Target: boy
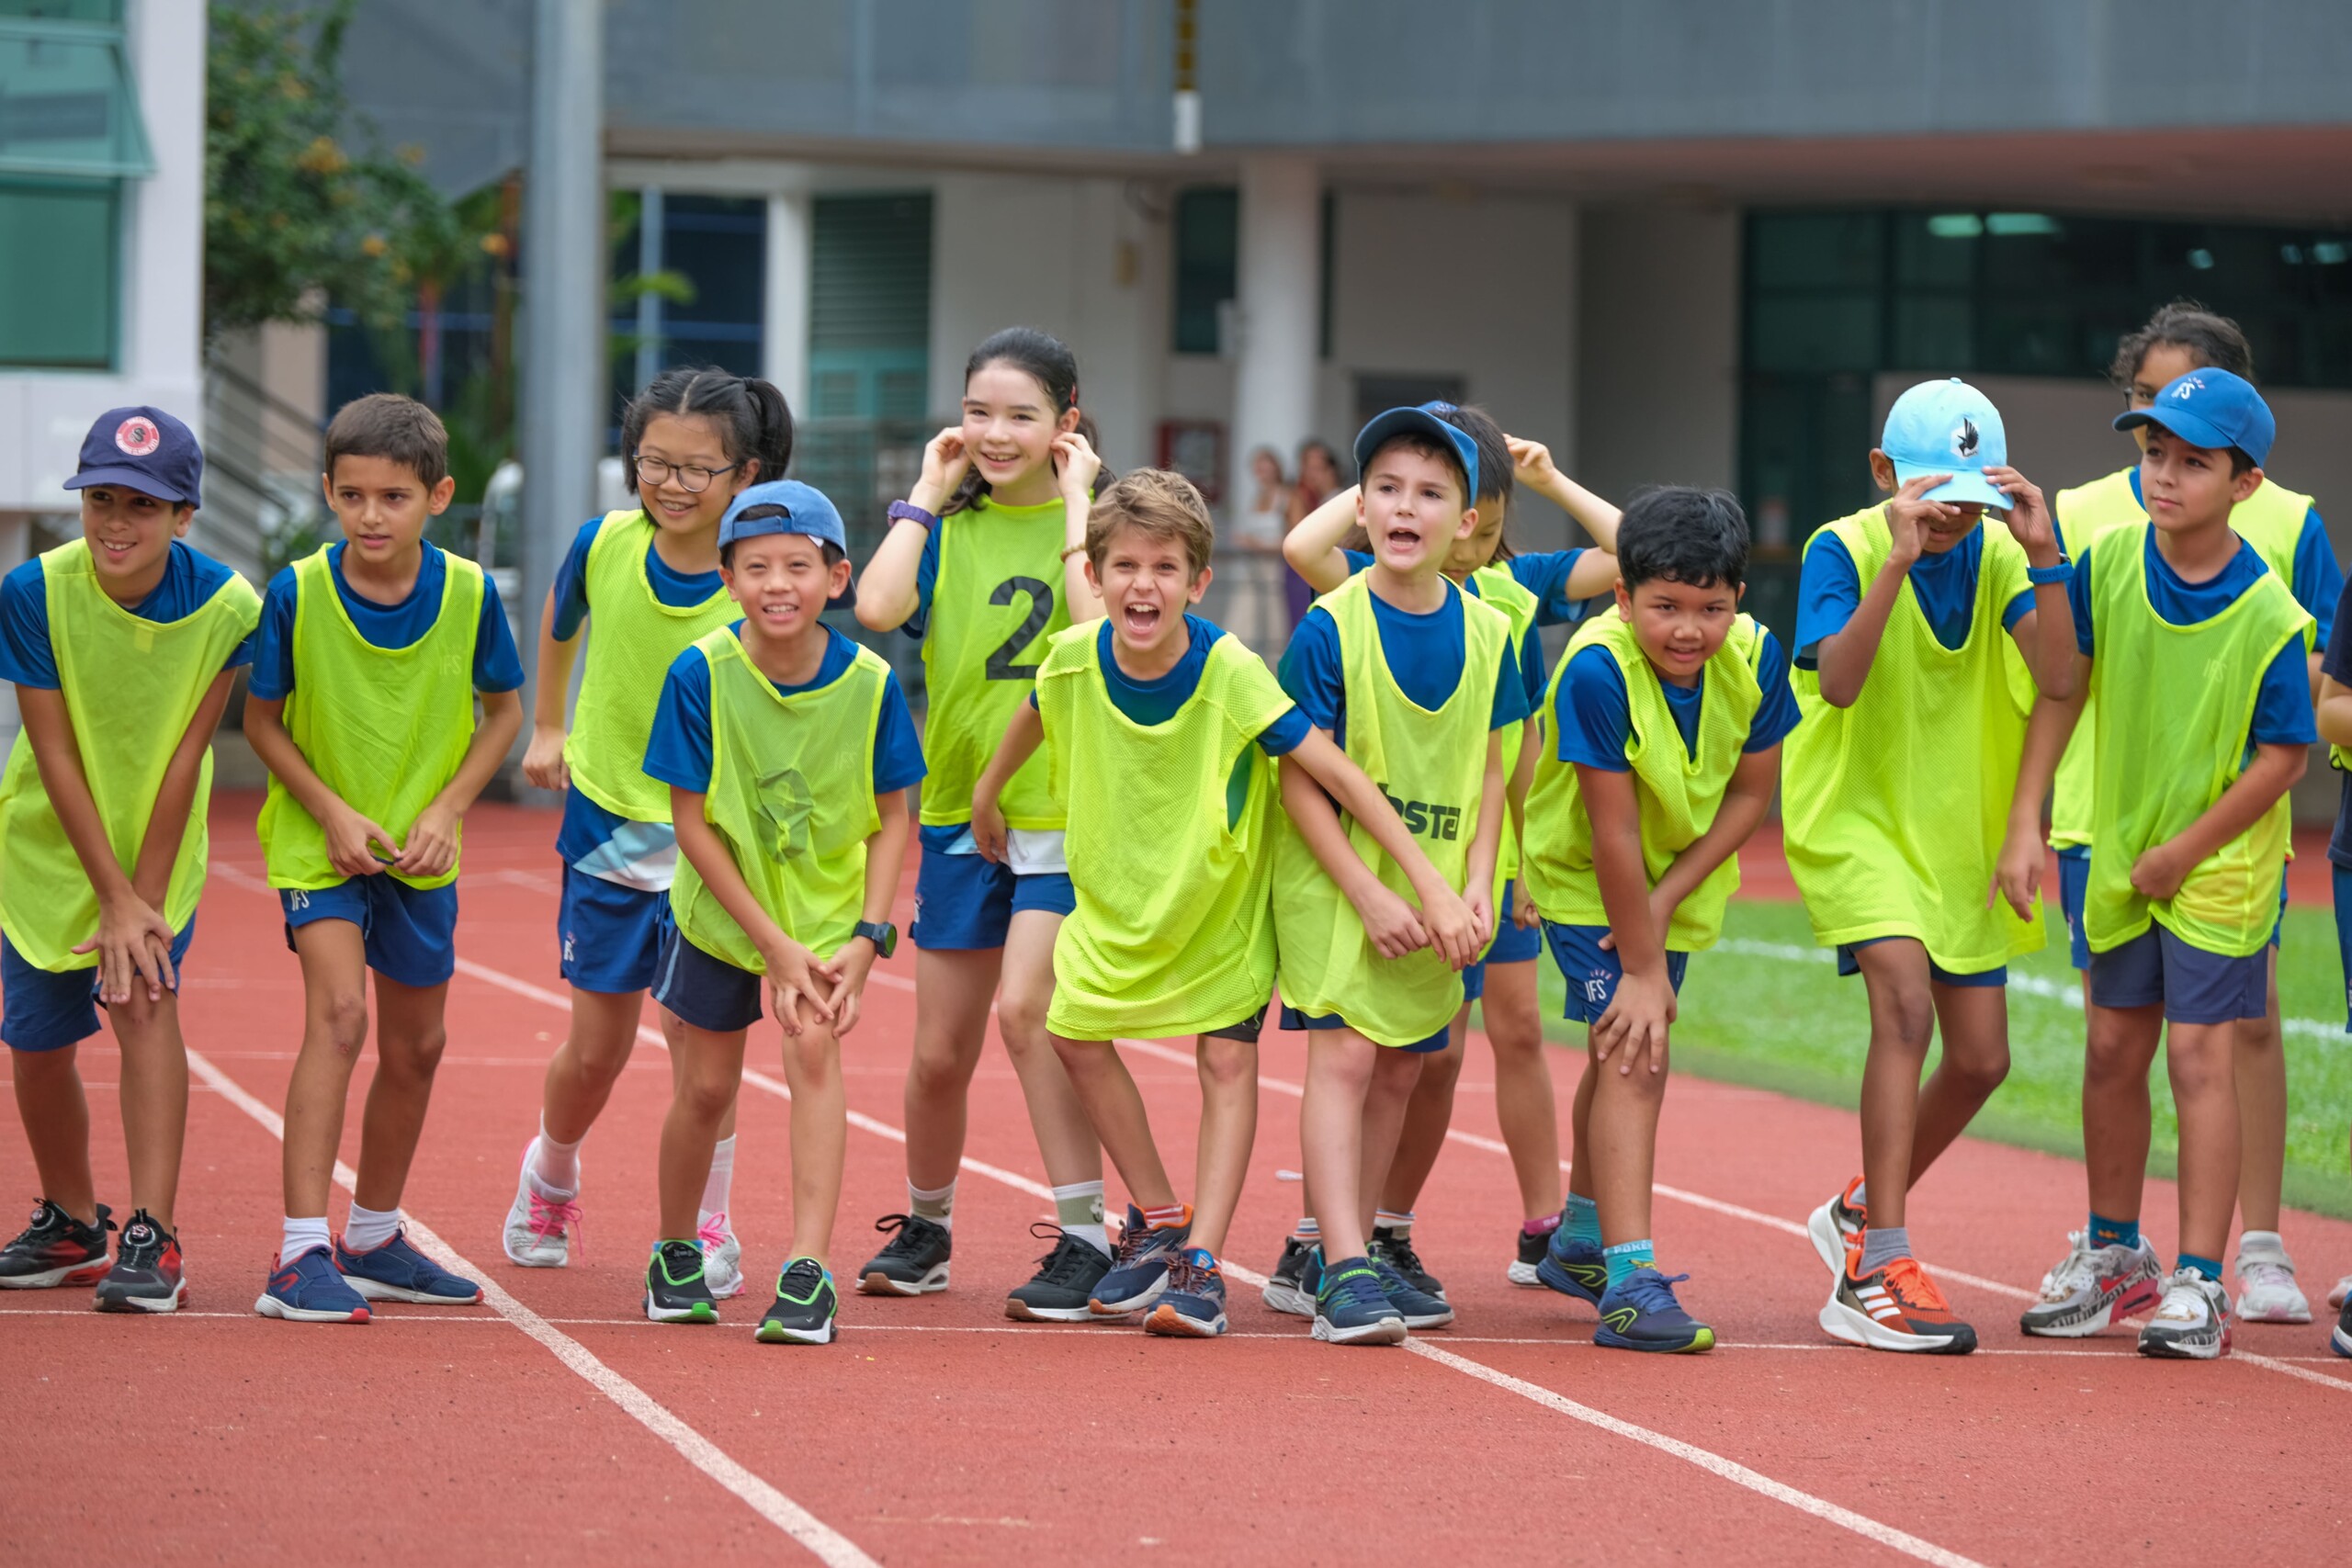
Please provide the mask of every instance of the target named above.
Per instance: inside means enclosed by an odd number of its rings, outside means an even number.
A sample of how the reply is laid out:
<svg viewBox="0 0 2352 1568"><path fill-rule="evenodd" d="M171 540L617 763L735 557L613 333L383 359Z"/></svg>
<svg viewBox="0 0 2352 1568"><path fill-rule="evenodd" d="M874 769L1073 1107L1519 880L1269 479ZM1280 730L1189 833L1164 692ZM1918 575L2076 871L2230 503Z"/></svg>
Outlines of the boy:
<svg viewBox="0 0 2352 1568"><path fill-rule="evenodd" d="M1597 1345L1645 1351L1698 1352L1713 1348L1713 1330L1687 1315L1655 1261L1650 1205L1657 1118L1665 1091L1668 1030L1689 954L1713 945L1739 874L1736 853L1762 818L1777 782L1781 743L1800 716L1778 640L1739 610L1748 533L1736 502L1725 492L1672 488L1643 492L1625 510L1618 535L1617 611L1589 619L1573 638L1546 705L1555 740L1544 747L1527 804L1524 879L1568 988L1566 1015L1587 1023L1590 1062L1574 1103L1572 1200L1537 1271L1544 1284L1598 1303Z"/></svg>
<svg viewBox="0 0 2352 1568"><path fill-rule="evenodd" d="M2083 1115L2091 1217L2020 1322L2027 1334L2071 1337L2093 1334L2145 1300L2158 1269L2137 1224L2152 1127L2146 1078L2161 1039L2179 1122L2179 1257L2137 1344L2146 1356L2211 1359L2228 1352L2232 1325L2221 1266L2240 1181L2241 1134L2233 1077L2234 1027L2267 1008L2266 948L2275 926L2290 825L2287 797L2316 739L2303 646L2311 617L2230 522L2233 508L2256 491L2276 430L2270 412L2249 383L2228 371L2206 367L2167 382L2150 407L2119 415L2116 428L2148 430L2139 478L2150 524L2112 529L2083 550L2070 591L2079 650L2078 684L2096 697L2090 859L2081 921L2092 959ZM2046 726L2062 745L2082 704L2055 707ZM2039 771L2020 785L2041 789Z"/></svg>
<svg viewBox="0 0 2352 1568"><path fill-rule="evenodd" d="M1337 1343L1398 1343L1409 1328L1449 1324L1453 1310L1365 1255L1373 1202L1389 1164L1423 1054L1444 1049L1464 995L1460 972L1490 940L1504 784L1498 732L1527 716L1507 616L1464 593L1442 575L1449 547L1476 529L1477 447L1466 434L1423 408L1383 412L1359 433L1354 451L1364 479L1358 505L1375 561L1315 604L1282 660L1282 684L1310 719L1379 785L1422 852L1408 860L1386 851L1360 815L1347 824L1306 767L1282 766L1282 793L1291 829L1277 835L1273 895L1284 1027L1312 1031L1300 1126L1308 1211L1320 1221L1320 1243L1302 1269L1299 1290L1315 1297L1314 1337Z"/></svg>
<svg viewBox="0 0 2352 1568"><path fill-rule="evenodd" d="M187 1098L186 1054L176 1015L176 987L206 872L211 744L239 665L247 663L260 602L243 579L182 543L198 504L203 456L187 426L162 410L135 406L103 413L86 435L69 491L79 491L84 536L28 561L0 580L0 675L15 683L23 724L0 784L0 1038L10 1049L15 1100L43 1189L28 1227L0 1251L0 1288L92 1284L99 1311L174 1312L186 1298L175 1214ZM107 1259L110 1209L96 1201L89 1153L89 1114L77 1066L78 1043L99 1029L95 1001L107 1005L120 1055L119 1093L134 1209L111 1267Z"/></svg>
<svg viewBox="0 0 2352 1568"><path fill-rule="evenodd" d="M300 1322L368 1322L371 1301L472 1304L480 1287L442 1270L404 1238L400 1203L446 1036L443 1020L454 954L460 818L503 761L520 725L521 664L495 588L477 565L424 542L424 528L452 500L446 430L428 408L404 396L374 393L344 406L326 432L322 487L345 536L277 573L266 592L243 728L272 778L258 826L270 884L279 890L288 945L300 958L306 1027L287 1097L284 1145L285 1213L280 1251L254 1310L263 1315ZM368 1095L356 1179L345 1233L331 1238L326 1214L352 1069L368 1032L368 976L375 972L378 1064Z"/></svg>
<svg viewBox="0 0 2352 1568"><path fill-rule="evenodd" d="M1894 401L1870 467L1890 501L1821 527L1807 545L1801 572L1794 686L1806 718L1786 747L1784 803L1787 855L1818 942L1838 948L1840 973L1863 975L1872 1021L1860 1100L1864 1170L1811 1216L1807 1229L1834 1281L1820 1320L1833 1337L1892 1351L1966 1354L1976 1343L1913 1254L1906 1224L1906 1191L1973 1117L2007 1073L2006 963L2042 943L2033 888L2041 863L2040 790L2027 795L2017 777L2033 693L2063 698L2072 679L2072 622L2064 590L2068 572L2040 491L2007 464L2001 416L1982 393L1956 378L1916 385ZM1920 1072L1939 1024L1942 1059L1924 1088ZM1981 526L1987 508L2006 514L2004 531Z"/></svg>
<svg viewBox="0 0 2352 1568"><path fill-rule="evenodd" d="M762 1016L763 977L785 1034L784 1064L791 1093L794 1243L756 1337L763 1343L827 1344L834 1337L838 1296L827 1259L842 1177L847 1126L839 1040L854 1027L872 964L896 950L897 930L888 922L910 825L905 791L922 778L923 761L911 717L888 663L818 618L850 586L843 525L829 499L799 480L749 485L730 504L719 530L720 569L743 619L701 637L672 664L657 710L644 767L669 785L682 862L671 895L652 995L680 1020L678 1088L662 1131L660 1170L661 1236L647 1268L645 1312L655 1322L716 1322L695 1226L717 1135L740 1089L747 1029Z"/></svg>

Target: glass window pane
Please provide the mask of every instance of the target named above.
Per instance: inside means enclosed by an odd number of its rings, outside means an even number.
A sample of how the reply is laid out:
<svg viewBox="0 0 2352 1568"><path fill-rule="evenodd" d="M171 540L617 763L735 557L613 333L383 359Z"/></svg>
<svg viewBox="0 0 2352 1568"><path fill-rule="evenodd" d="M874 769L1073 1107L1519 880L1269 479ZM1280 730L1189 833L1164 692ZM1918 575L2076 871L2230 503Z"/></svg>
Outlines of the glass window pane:
<svg viewBox="0 0 2352 1568"><path fill-rule="evenodd" d="M1959 373L1974 367L1973 307L1964 296L1918 296L1899 298L1894 304L1893 363L1899 367Z"/></svg>
<svg viewBox="0 0 2352 1568"><path fill-rule="evenodd" d="M0 365L107 369L113 360L118 292L117 188L111 182L102 185L0 180Z"/></svg>
<svg viewBox="0 0 2352 1568"><path fill-rule="evenodd" d="M0 23L0 171L28 174L96 175L141 175L152 172L152 163L117 35L69 28L44 29L39 24Z"/></svg>
<svg viewBox="0 0 2352 1568"><path fill-rule="evenodd" d="M1896 286L1968 287L1974 279L1981 226L1972 213L1966 225L1945 221L1941 215L1904 214L1897 218L1894 228Z"/></svg>
<svg viewBox="0 0 2352 1568"><path fill-rule="evenodd" d="M1188 189L1178 195L1174 222L1175 276L1174 352L1191 354L1214 354L1219 351L1218 308L1235 298L1237 290L1238 209L1238 191L1230 187Z"/></svg>
<svg viewBox="0 0 2352 1568"><path fill-rule="evenodd" d="M33 19L55 19L119 26L122 18L122 0L0 0L0 17Z"/></svg>
<svg viewBox="0 0 2352 1568"><path fill-rule="evenodd" d="M1791 214L1758 215L1750 224L1750 274L1756 287L1762 289L1799 288L1876 288L1881 279L1883 220L1877 213Z"/></svg>
<svg viewBox="0 0 2352 1568"><path fill-rule="evenodd" d="M1748 330L1750 368L1773 371L1870 370L1880 367L1879 307L1875 294L1849 296L1762 298L1752 302Z"/></svg>

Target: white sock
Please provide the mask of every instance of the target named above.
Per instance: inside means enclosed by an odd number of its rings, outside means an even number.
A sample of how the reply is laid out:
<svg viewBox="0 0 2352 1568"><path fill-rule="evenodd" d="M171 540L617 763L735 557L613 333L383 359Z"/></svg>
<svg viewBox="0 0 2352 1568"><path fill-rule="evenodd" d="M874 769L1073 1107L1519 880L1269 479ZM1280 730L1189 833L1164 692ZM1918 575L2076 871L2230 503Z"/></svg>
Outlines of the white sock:
<svg viewBox="0 0 2352 1568"><path fill-rule="evenodd" d="M716 1141L709 1172L700 1203L698 1220L707 1224L715 1216L725 1214L729 1208L736 1139L731 1135Z"/></svg>
<svg viewBox="0 0 2352 1568"><path fill-rule="evenodd" d="M543 1119L528 1168L541 1197L552 1200L569 1200L576 1195L579 1185L579 1156L581 1143L559 1144L547 1134Z"/></svg>
<svg viewBox="0 0 2352 1568"><path fill-rule="evenodd" d="M942 1188L934 1190L921 1190L910 1183L908 1189L910 1212L916 1216L927 1219L952 1232L952 1212L957 1181L952 1180Z"/></svg>
<svg viewBox="0 0 2352 1568"><path fill-rule="evenodd" d="M1091 1244L1106 1257L1113 1256L1104 1221L1103 1183L1099 1180L1053 1188L1052 1194L1057 1209L1057 1221L1065 1232Z"/></svg>
<svg viewBox="0 0 2352 1568"><path fill-rule="evenodd" d="M344 1244L347 1251L355 1253L370 1251L389 1242L399 1231L403 1216L400 1208L380 1212L366 1209L354 1201L350 1208L344 1235Z"/></svg>
<svg viewBox="0 0 2352 1568"><path fill-rule="evenodd" d="M331 1244L327 1217L322 1215L300 1218L290 1216L284 1217L279 1262L281 1267L291 1263L307 1252L326 1249Z"/></svg>

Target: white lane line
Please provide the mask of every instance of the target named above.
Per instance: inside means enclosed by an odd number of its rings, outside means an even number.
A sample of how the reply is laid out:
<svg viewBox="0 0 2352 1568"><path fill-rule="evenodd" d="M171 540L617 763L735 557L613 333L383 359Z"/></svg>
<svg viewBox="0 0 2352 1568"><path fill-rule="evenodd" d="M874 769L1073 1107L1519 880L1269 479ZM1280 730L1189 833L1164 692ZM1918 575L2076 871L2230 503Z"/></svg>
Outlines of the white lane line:
<svg viewBox="0 0 2352 1568"><path fill-rule="evenodd" d="M879 1568L859 1547L731 1457L579 1343L518 1300L458 1253L413 1214L405 1222L412 1242L443 1267L481 1282L486 1303L497 1314L548 1349L563 1364L672 1449L831 1568ZM190 1070L281 1142L286 1134L282 1116L243 1089L193 1047L187 1052ZM348 1192L356 1183L356 1172L338 1159L334 1168L334 1180Z"/></svg>

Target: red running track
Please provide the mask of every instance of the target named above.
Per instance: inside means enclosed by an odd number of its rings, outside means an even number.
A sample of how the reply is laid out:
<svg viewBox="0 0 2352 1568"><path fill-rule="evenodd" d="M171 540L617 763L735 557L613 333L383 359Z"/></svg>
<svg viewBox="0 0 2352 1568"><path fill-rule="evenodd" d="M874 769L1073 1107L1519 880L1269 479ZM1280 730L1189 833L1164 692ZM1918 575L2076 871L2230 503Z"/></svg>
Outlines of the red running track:
<svg viewBox="0 0 2352 1568"><path fill-rule="evenodd" d="M1123 1327L1013 1325L1000 1315L1002 1292L1030 1271L1041 1177L1011 1071L993 1046L978 1076L953 1292L917 1302L845 1300L842 1341L821 1350L755 1345L756 1299L728 1303L719 1328L654 1327L637 1315L667 1066L649 1045L589 1144L587 1258L561 1273L509 1267L497 1245L545 1059L566 1023L554 969L552 817L484 807L470 823L448 1055L405 1207L494 1289L482 1308L386 1307L367 1328L285 1325L249 1314L277 1238L277 1111L300 1030L300 992L241 800L223 801L185 1016L198 1064L180 1212L192 1309L165 1322L98 1315L78 1291L0 1298L0 1428L8 1434L0 1530L11 1563L170 1560L635 1562L665 1549L705 1562L1128 1562L1167 1552L1195 1562L1292 1564L1409 1551L1417 1562L1575 1558L1998 1562L2170 1556L2195 1539L2257 1561L2322 1561L2352 1537L2339 1438L2352 1415L2352 1365L2325 1355L2326 1327L2241 1327L2238 1354L2217 1365L2147 1363L2123 1334L2070 1346L2022 1340L2012 1320L2082 1208L2079 1168L2047 1156L1966 1141L1921 1186L1914 1224L1984 1348L1966 1360L1908 1359L1832 1346L1814 1322L1827 1282L1798 1224L1858 1157L1851 1115L1758 1092L1685 1079L1672 1092L1659 1160L1661 1256L1724 1345L1689 1360L1596 1352L1586 1308L1503 1281L1515 1190L1496 1134L1490 1065L1474 1045L1451 1148L1423 1201L1417 1240L1460 1309L1460 1325L1393 1351L1324 1348L1240 1289L1225 1341L1160 1342ZM908 954L878 971L848 1057L854 1129L834 1263L846 1271L870 1250L867 1219L904 1203L896 1124L913 1006ZM770 1034L743 1100L734 1213L754 1280L779 1264L788 1202L786 1114ZM1295 1210L1297 1038L1269 1032L1260 1143L1236 1234L1238 1263L1268 1266ZM1194 1087L1185 1057L1142 1046L1131 1056L1177 1170L1189 1169ZM109 1036L85 1046L103 1193L123 1193ZM2313 1288L2352 1264L2352 1225L2291 1214L2286 1236ZM0 1191L29 1194L30 1165L16 1137L0 1141ZM2152 1181L2145 1211L2169 1248L2170 1187ZM1575 1057L1555 1058L1564 1126Z"/></svg>

